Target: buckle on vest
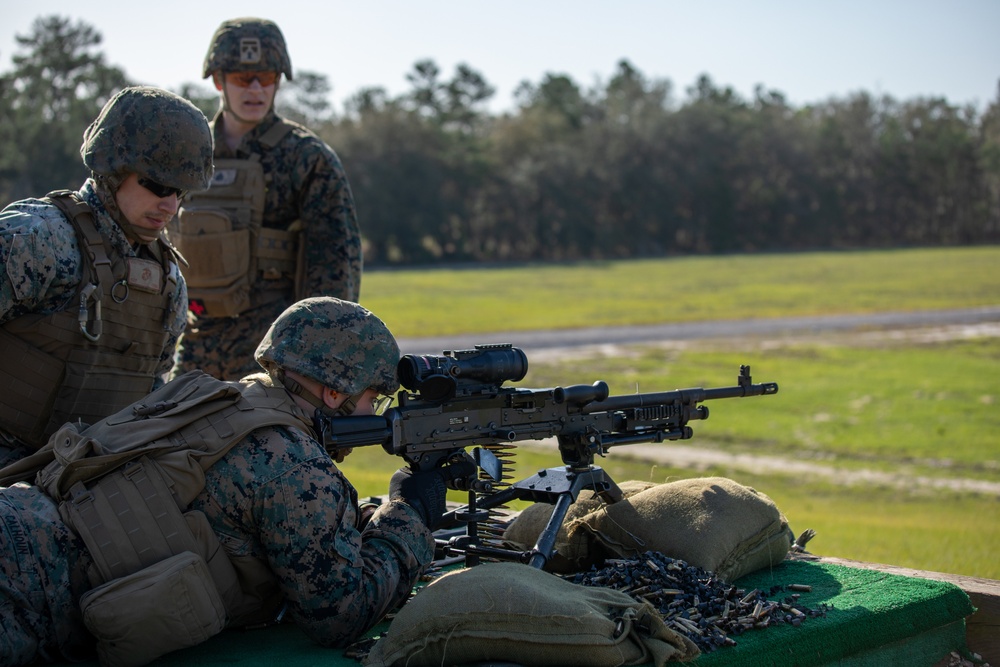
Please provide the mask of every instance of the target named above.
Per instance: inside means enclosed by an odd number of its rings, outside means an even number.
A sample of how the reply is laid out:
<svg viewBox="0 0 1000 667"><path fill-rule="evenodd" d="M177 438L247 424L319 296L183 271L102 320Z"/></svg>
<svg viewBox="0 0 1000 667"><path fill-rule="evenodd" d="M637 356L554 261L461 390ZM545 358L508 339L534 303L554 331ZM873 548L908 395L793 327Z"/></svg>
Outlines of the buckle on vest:
<svg viewBox="0 0 1000 667"><path fill-rule="evenodd" d="M141 404L133 407L133 414L138 417L147 417L157 415L177 407L178 403L171 401L161 401L148 406L143 404Z"/></svg>
<svg viewBox="0 0 1000 667"><path fill-rule="evenodd" d="M94 498L93 494L90 489L87 488L83 482L77 481L68 490L69 501L78 506L84 503L93 502Z"/></svg>
<svg viewBox="0 0 1000 667"><path fill-rule="evenodd" d="M101 297L99 284L92 283L83 288L80 294L80 302L78 314L78 319L81 332L86 338L92 342L96 342L102 335L103 325L101 318ZM88 302L96 290L97 295L94 299L95 303L94 314L94 327L95 333L92 334L87 328L89 317L89 313Z"/></svg>

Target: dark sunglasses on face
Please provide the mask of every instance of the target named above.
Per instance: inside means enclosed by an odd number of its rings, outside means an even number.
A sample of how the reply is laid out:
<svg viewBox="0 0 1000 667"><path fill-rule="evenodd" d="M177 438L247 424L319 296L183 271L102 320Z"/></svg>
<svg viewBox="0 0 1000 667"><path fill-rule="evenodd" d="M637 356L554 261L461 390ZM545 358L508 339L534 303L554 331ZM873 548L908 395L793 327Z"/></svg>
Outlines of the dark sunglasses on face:
<svg viewBox="0 0 1000 667"><path fill-rule="evenodd" d="M158 197L163 198L175 195L181 200L186 194L186 191L179 188L172 187L163 185L146 177L139 177L137 183Z"/></svg>
<svg viewBox="0 0 1000 667"><path fill-rule="evenodd" d="M249 87L256 79L262 87L275 84L281 73L273 71L245 71L243 72L232 72L226 74L226 80L230 83L243 88Z"/></svg>

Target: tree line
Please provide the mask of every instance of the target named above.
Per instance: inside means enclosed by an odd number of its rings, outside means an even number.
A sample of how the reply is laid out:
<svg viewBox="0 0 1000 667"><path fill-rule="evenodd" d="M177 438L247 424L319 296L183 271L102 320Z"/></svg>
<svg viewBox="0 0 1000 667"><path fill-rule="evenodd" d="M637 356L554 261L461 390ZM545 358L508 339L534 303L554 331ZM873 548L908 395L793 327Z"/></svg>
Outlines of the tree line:
<svg viewBox="0 0 1000 667"><path fill-rule="evenodd" d="M1000 239L1000 94L983 110L953 105L941 97L901 100L862 92L796 108L779 92L759 85L750 100L704 75L680 97L669 80L649 78L624 59L609 79L586 90L568 76L552 73L517 88L514 111L494 115L485 108L495 91L483 75L464 63L447 76L430 60L416 62L407 77L411 89L395 97L378 87L356 91L338 115L326 99L331 86L325 74L298 71L294 82L283 82L277 102L281 113L308 126L337 150L348 172L358 208L368 266L450 262L609 259L688 254L997 243ZM84 128L116 90L129 83L121 68L105 62L99 33L87 24L54 16L37 19L29 35L19 37L12 69L0 78L0 198L5 202L62 187L77 187L87 175L77 153ZM213 116L218 104L215 91L193 82L176 91Z"/></svg>

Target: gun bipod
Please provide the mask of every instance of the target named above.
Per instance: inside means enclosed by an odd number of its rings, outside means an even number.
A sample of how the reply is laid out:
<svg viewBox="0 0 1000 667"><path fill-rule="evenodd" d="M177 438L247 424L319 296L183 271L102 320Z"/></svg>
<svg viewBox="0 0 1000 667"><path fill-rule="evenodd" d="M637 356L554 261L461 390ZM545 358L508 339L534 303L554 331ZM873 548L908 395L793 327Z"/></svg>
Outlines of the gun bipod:
<svg viewBox="0 0 1000 667"><path fill-rule="evenodd" d="M480 499L471 491L468 505L445 514L445 525L469 524L465 535L456 535L445 541L439 541L438 546L448 553L465 555L467 567L478 564L481 556L526 563L540 569L553 555L558 534L570 507L577 499L581 490L590 489L605 502L612 503L622 499L622 493L619 487L601 467L592 465L584 468L576 468L569 466L545 469L498 492ZM554 505L552 513L531 551L520 551L482 545L474 523L483 520L489 510L513 500L523 500Z"/></svg>

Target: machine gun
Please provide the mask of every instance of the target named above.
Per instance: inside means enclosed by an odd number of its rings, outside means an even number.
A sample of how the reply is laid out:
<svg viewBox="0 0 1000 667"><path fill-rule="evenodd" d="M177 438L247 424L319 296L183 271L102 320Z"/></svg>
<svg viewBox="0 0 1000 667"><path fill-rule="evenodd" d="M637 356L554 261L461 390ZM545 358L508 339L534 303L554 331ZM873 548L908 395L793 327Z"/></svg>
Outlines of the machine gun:
<svg viewBox="0 0 1000 667"><path fill-rule="evenodd" d="M622 499L620 487L593 461L614 446L688 439L694 434L689 421L708 419L708 408L700 404L707 400L776 394L777 383L753 384L749 366L741 366L735 387L693 388L654 393L611 396L606 382L545 389L526 389L504 386L504 382L523 380L528 368L527 357L521 349L505 345L476 345L473 350L445 351L442 356L404 355L398 365L398 375L403 388L397 396L398 404L381 415L324 419L318 425L322 441L332 454L338 449L377 444L390 454L402 457L413 470L428 470L470 455L465 448L476 446L471 455L483 472L474 478L454 480L451 487L470 492L468 505L445 515L445 524L468 524L466 533L437 544L441 552L464 554L467 564L475 564L481 556L524 562L540 569L552 555L557 534L568 510L583 489L590 489L608 503ZM523 552L483 545L476 526L489 518L489 510L516 499L554 504L552 515L531 551ZM501 490L494 489L503 477L503 465L491 448L555 436L564 466L546 469Z"/></svg>

